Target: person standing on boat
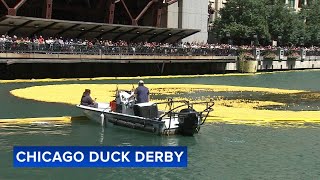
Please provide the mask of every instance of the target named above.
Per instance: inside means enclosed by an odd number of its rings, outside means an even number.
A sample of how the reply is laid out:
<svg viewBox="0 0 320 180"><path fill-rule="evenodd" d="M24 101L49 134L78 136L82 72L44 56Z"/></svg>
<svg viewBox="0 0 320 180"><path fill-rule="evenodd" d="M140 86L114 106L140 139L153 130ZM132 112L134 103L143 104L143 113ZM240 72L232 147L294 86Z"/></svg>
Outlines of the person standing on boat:
<svg viewBox="0 0 320 180"><path fill-rule="evenodd" d="M136 88L134 93L136 98L136 103L142 103L149 102L150 97L149 94L149 90L148 88L144 86L144 82L141 79L138 83L138 87Z"/></svg>
<svg viewBox="0 0 320 180"><path fill-rule="evenodd" d="M90 89L85 89L85 90L82 96L81 101L81 105L92 107L97 108L98 106L98 104L92 99L90 95L91 91Z"/></svg>

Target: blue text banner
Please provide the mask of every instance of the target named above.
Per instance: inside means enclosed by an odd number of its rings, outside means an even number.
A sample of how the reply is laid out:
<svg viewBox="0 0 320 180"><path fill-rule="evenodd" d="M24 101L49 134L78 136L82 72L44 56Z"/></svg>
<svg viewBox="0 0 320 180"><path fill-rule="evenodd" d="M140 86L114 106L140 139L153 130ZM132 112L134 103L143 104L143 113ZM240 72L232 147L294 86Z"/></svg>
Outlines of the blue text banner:
<svg viewBox="0 0 320 180"><path fill-rule="evenodd" d="M14 167L187 167L187 146L15 146L13 150L13 161Z"/></svg>

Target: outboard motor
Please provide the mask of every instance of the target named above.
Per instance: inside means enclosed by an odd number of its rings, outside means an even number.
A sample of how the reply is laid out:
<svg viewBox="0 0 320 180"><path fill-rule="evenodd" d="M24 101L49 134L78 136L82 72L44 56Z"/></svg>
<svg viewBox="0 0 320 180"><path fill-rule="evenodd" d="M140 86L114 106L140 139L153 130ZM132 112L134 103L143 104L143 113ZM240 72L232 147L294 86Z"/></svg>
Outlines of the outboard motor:
<svg viewBox="0 0 320 180"><path fill-rule="evenodd" d="M199 121L200 117L199 113L194 110L195 109L191 109L187 108L189 109L183 109L180 111L178 116L179 126L178 130L180 134L184 135L191 136L195 133L196 133L200 125Z"/></svg>

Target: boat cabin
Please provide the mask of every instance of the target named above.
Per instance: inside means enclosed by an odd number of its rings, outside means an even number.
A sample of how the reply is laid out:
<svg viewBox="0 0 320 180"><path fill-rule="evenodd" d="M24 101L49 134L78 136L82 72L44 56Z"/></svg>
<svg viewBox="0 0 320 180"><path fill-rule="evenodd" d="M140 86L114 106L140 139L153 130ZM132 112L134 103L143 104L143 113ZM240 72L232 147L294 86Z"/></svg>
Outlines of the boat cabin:
<svg viewBox="0 0 320 180"><path fill-rule="evenodd" d="M152 102L142 103L136 104L135 98L134 95L134 91L121 90L117 90L116 93L116 99L110 102L110 106L112 111L129 115L137 116L151 119L155 119L159 117L159 113L158 109L157 104Z"/></svg>

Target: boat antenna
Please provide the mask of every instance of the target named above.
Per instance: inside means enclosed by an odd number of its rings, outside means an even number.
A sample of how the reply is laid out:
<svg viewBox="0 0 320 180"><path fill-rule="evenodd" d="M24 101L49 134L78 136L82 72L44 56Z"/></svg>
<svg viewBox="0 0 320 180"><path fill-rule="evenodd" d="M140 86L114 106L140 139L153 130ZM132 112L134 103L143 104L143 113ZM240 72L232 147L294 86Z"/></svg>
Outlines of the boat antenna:
<svg viewBox="0 0 320 180"><path fill-rule="evenodd" d="M118 84L116 84L116 92L115 96L116 98L119 94L118 88Z"/></svg>

